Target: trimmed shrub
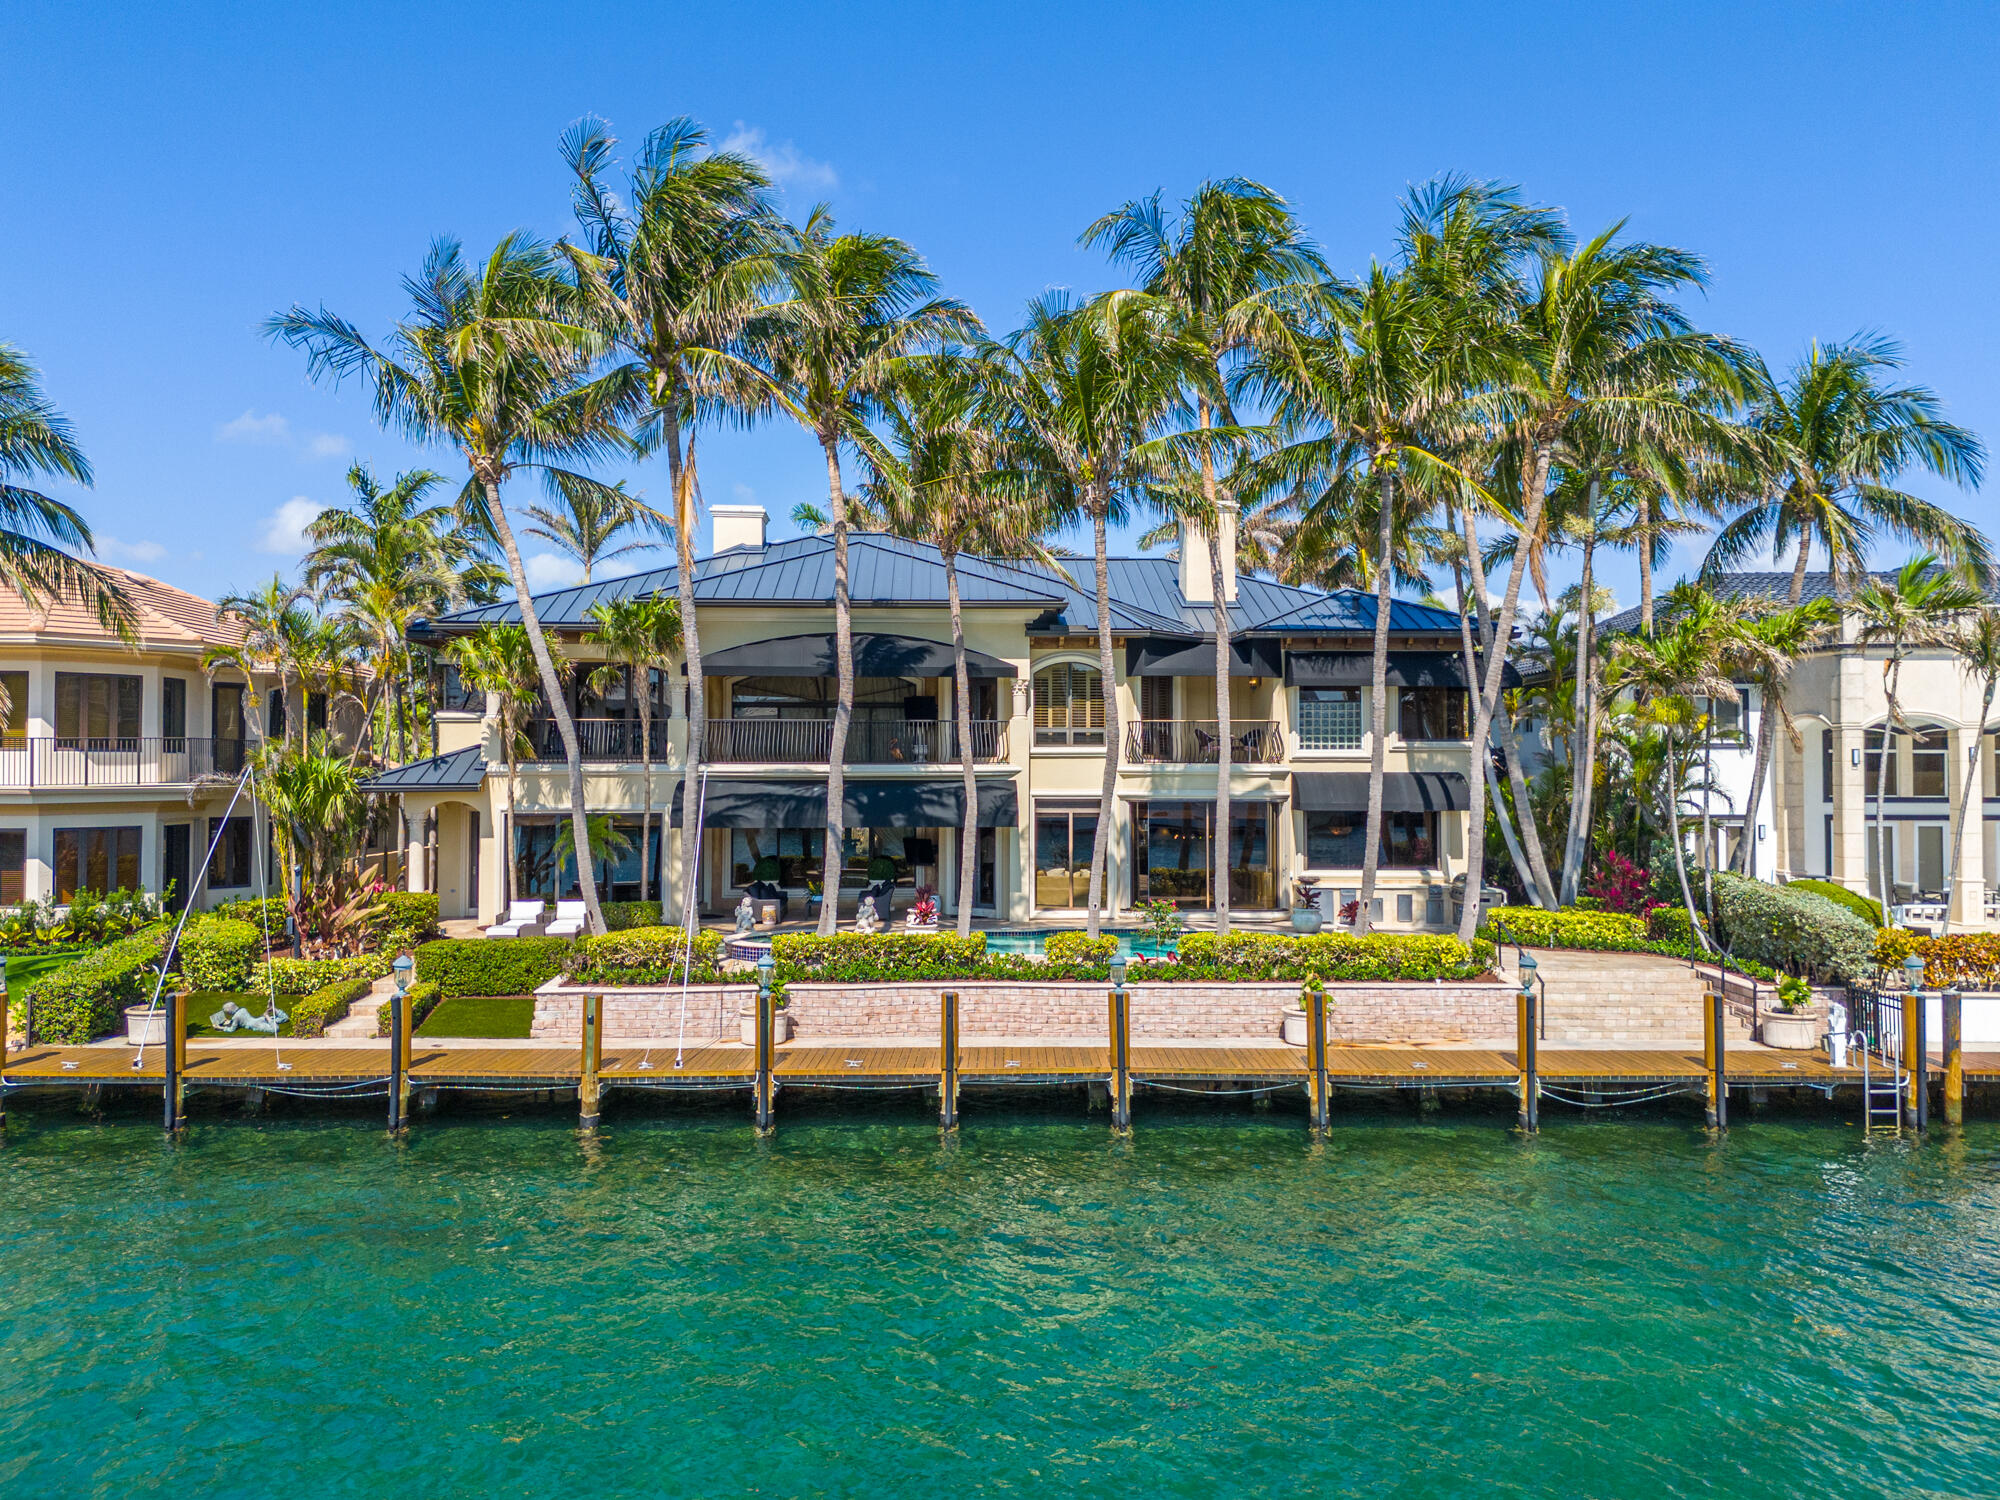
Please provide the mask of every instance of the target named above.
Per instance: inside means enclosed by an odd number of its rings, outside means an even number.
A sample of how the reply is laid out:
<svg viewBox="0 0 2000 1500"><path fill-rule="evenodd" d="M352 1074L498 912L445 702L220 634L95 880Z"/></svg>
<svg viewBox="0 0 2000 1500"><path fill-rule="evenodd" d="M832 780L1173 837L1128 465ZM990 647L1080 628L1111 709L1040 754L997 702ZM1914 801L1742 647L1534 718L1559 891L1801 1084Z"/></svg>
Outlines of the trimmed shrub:
<svg viewBox="0 0 2000 1500"><path fill-rule="evenodd" d="M445 997L441 987L434 983L417 982L412 984L407 993L410 1006L410 1023L412 1035ZM377 1037L389 1037L392 1033L392 1001L386 1000L377 1008Z"/></svg>
<svg viewBox="0 0 2000 1500"><path fill-rule="evenodd" d="M1790 972L1848 984L1865 984L1872 976L1875 965L1876 930L1854 913L1824 896L1717 871L1713 875L1717 939L1735 955Z"/></svg>
<svg viewBox="0 0 2000 1500"><path fill-rule="evenodd" d="M982 933L961 939L954 934L862 933L847 932L824 937L813 934L781 934L773 938L773 953L779 979L798 982L889 982L982 977L990 971ZM1039 973L1045 966L1026 959L1027 965Z"/></svg>
<svg viewBox="0 0 2000 1500"><path fill-rule="evenodd" d="M1118 939L1112 936L1089 937L1086 933L1058 932L1046 937L1043 945L1046 958L1053 963L1069 965L1107 965L1117 951Z"/></svg>
<svg viewBox="0 0 2000 1500"><path fill-rule="evenodd" d="M1673 944L1690 945L1693 941L1692 924L1684 905L1658 906L1646 917L1647 934L1653 941Z"/></svg>
<svg viewBox="0 0 2000 1500"><path fill-rule="evenodd" d="M1492 940L1500 935L1503 926L1505 939L1532 946L1601 951L1641 951L1649 940L1646 920L1631 914L1570 908L1552 912L1533 907L1495 907L1480 928L1480 935Z"/></svg>
<svg viewBox="0 0 2000 1500"><path fill-rule="evenodd" d="M509 939L439 939L419 945L414 952L416 980L438 984L443 996L529 994L562 972L563 960L575 944L568 938L524 937Z"/></svg>
<svg viewBox="0 0 2000 1500"><path fill-rule="evenodd" d="M123 1007L148 1001L171 928L161 924L109 945L36 979L25 990L28 1034L33 1042L79 1046L120 1027Z"/></svg>
<svg viewBox="0 0 2000 1500"><path fill-rule="evenodd" d="M1322 933L1291 935L1235 932L1225 937L1206 932L1190 932L1179 940L1176 961L1133 966L1131 975L1149 980L1223 981L1227 982L1292 981L1314 976L1328 982L1475 979L1491 971L1496 951L1491 941L1482 938L1469 945L1447 935Z"/></svg>
<svg viewBox="0 0 2000 1500"><path fill-rule="evenodd" d="M656 901L601 902L600 907L608 933L661 926L661 904Z"/></svg>
<svg viewBox="0 0 2000 1500"><path fill-rule="evenodd" d="M284 897L266 897L262 898L239 898L218 903L213 909L212 916L248 922L259 927L268 936L276 940L284 934L287 915Z"/></svg>
<svg viewBox="0 0 2000 1500"><path fill-rule="evenodd" d="M681 927L651 926L578 939L563 959L562 973L575 982L614 985L656 984L679 981L687 935ZM714 982L726 943L722 932L697 928L693 936L689 975L692 982Z"/></svg>
<svg viewBox="0 0 2000 1500"><path fill-rule="evenodd" d="M374 980L391 972L392 956L384 951L339 959L298 959L281 956L253 966L245 988L251 993L305 996L336 982L355 979Z"/></svg>
<svg viewBox="0 0 2000 1500"><path fill-rule="evenodd" d="M1796 879L1787 883L1785 889L1805 892L1822 896L1851 911L1875 928L1884 927L1880 903L1836 883L1814 879Z"/></svg>
<svg viewBox="0 0 2000 1500"><path fill-rule="evenodd" d="M207 916L190 919L182 933L177 950L177 966L191 989L222 992L247 990L251 967L266 945L266 935L253 923L230 918Z"/></svg>
<svg viewBox="0 0 2000 1500"><path fill-rule="evenodd" d="M1890 928L1878 931L1872 956L1892 985L1901 983L1904 959L1913 954L1925 959L1924 984L1936 988L1956 987L1984 991L2000 990L2000 933L1973 933L1934 937L1904 929Z"/></svg>
<svg viewBox="0 0 2000 1500"><path fill-rule="evenodd" d="M441 932L439 921L439 898L435 893L391 891L383 894L366 914L368 931L383 945L393 947L410 946L437 938Z"/></svg>
<svg viewBox="0 0 2000 1500"><path fill-rule="evenodd" d="M298 1037L321 1037L329 1025L347 1016L353 1003L366 995L372 987L373 978L352 978L336 981L297 999L291 1008L293 1034Z"/></svg>

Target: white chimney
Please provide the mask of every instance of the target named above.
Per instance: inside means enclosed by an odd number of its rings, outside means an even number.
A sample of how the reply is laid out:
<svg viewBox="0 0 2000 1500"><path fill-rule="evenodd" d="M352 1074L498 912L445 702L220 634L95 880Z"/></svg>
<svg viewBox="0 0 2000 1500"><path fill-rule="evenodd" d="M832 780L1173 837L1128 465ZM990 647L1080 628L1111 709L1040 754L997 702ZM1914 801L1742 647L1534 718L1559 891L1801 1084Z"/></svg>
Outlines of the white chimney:
<svg viewBox="0 0 2000 1500"><path fill-rule="evenodd" d="M1181 591L1188 603L1213 604L1212 566L1206 529L1185 519L1179 526L1179 566ZM1237 595L1236 556L1237 508L1232 501L1218 501L1222 553L1221 560L1225 602L1233 602Z"/></svg>
<svg viewBox="0 0 2000 1500"><path fill-rule="evenodd" d="M710 507L712 522L712 550L717 553L733 548L763 549L766 544L767 511L759 504L718 504Z"/></svg>

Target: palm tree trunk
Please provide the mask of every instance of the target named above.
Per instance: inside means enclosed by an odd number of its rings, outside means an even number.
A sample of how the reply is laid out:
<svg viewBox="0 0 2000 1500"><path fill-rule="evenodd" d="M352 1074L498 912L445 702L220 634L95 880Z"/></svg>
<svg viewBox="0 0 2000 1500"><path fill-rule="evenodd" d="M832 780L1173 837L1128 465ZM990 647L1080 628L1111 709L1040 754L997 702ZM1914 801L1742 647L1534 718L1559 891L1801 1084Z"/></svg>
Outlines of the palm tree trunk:
<svg viewBox="0 0 2000 1500"><path fill-rule="evenodd" d="M1668 774L1666 792L1667 809L1677 876L1695 944L1700 951L1706 952L1710 946L1700 917L1697 912L1686 868L1678 809L1679 793L1679 779L1676 770L1677 760L1671 740L1668 749Z"/></svg>
<svg viewBox="0 0 2000 1500"><path fill-rule="evenodd" d="M1640 622L1642 634L1649 639L1654 635L1654 615L1652 573L1653 534L1651 529L1652 507L1651 497L1642 491L1636 503L1636 520L1635 533L1639 541L1640 605Z"/></svg>
<svg viewBox="0 0 2000 1500"><path fill-rule="evenodd" d="M650 822L653 800L652 758L650 744L650 665L642 661L633 666L633 674L640 684L639 705L642 743L641 750L643 784L642 803L640 902L648 899L651 886L651 863Z"/></svg>
<svg viewBox="0 0 2000 1500"><path fill-rule="evenodd" d="M1489 756L1482 776L1478 765L1468 763L1468 789L1469 803L1464 875L1466 885L1458 931L1459 941L1469 943L1476 932L1481 889L1484 883L1484 853L1488 787L1493 778ZM1469 686L1477 681L1477 657L1474 649L1465 566L1454 565L1464 680ZM1515 847L1510 828L1506 830L1510 851ZM1468 700L1473 696L1468 685Z"/></svg>
<svg viewBox="0 0 2000 1500"><path fill-rule="evenodd" d="M1380 859L1382 834L1387 728L1387 675L1393 579L1392 570L1394 470L1378 458L1379 487L1376 571L1376 605L1371 672L1371 750L1361 879L1353 931L1363 935L1369 930Z"/></svg>
<svg viewBox="0 0 2000 1500"><path fill-rule="evenodd" d="M1777 689L1767 675L1757 685L1761 696L1757 736L1752 775L1747 794L1743 820L1743 833L1729 865L1733 873L1743 874L1749 870L1749 853L1754 840L1755 820L1760 807L1764 779L1769 767L1773 746L1774 726L1777 716L1772 708Z"/></svg>
<svg viewBox="0 0 2000 1500"><path fill-rule="evenodd" d="M1226 596L1220 509L1218 505L1212 452L1204 442L1201 455L1202 494L1208 511L1207 548L1211 587L1212 626L1215 636L1215 674L1217 765L1211 878L1213 915L1218 936L1230 931L1230 857L1232 744L1231 731L1231 651L1229 606ZM1205 433L1212 424L1212 410L1206 395L1198 397L1199 426Z"/></svg>
<svg viewBox="0 0 2000 1500"><path fill-rule="evenodd" d="M1562 863L1559 898L1564 905L1575 903L1590 818L1594 778L1593 747L1591 743L1594 676L1592 661L1594 610L1592 599L1594 550L1598 484L1593 480L1590 489L1582 551L1571 769L1571 805Z"/></svg>
<svg viewBox="0 0 2000 1500"><path fill-rule="evenodd" d="M1944 885L1946 900L1944 934L1949 935L1956 890L1956 871L1962 855L1967 815L1978 774L1987 725L2000 678L1990 674L1985 680L1981 710L1971 753L1963 776L1960 803L1956 819L1949 861L1946 868Z"/></svg>
<svg viewBox="0 0 2000 1500"><path fill-rule="evenodd" d="M1811 538L1809 533L1802 532L1798 552L1793 571L1788 596L1788 606L1795 609L1801 604L1808 565Z"/></svg>
<svg viewBox="0 0 2000 1500"><path fill-rule="evenodd" d="M514 834L514 811L517 804L517 761L509 728L507 759L508 802L502 820L503 845L501 862L503 881L501 912L503 916L516 897Z"/></svg>
<svg viewBox="0 0 2000 1500"><path fill-rule="evenodd" d="M954 655L954 714L961 765L964 804L959 841L959 866L956 897L957 932L962 938L970 935L977 874L977 788L967 659L955 549L946 546L940 549L946 579Z"/></svg>
<svg viewBox="0 0 2000 1500"><path fill-rule="evenodd" d="M591 861L581 752L578 737L532 596L515 538L505 514L496 482L482 481L488 512L504 551L545 694L565 748L572 830L580 890L585 904L589 932L602 935L606 928L599 903L594 868Z"/></svg>
<svg viewBox="0 0 2000 1500"><path fill-rule="evenodd" d="M823 896L818 931L823 937L835 932L844 829L844 757L854 700L854 676L848 567L848 530L844 491L835 436L823 432L821 441L827 464L834 553L834 599L837 687L836 703L829 739L828 787L822 876Z"/></svg>
<svg viewBox="0 0 2000 1500"><path fill-rule="evenodd" d="M668 455L671 488L675 497L676 591L680 609L686 676L686 743L682 781L683 829L681 841L680 880L685 884L696 880L700 830L696 792L705 755L706 716L705 689L694 580L694 515L695 469L692 445L683 463L677 409L668 409ZM661 901L662 921L678 920L668 901L666 881L662 880Z"/></svg>
<svg viewBox="0 0 2000 1500"><path fill-rule="evenodd" d="M1104 746L1104 765L1099 812L1093 845L1088 900L1087 935L1094 939L1100 935L1108 850L1112 836L1119 753L1119 717L1111 633L1106 504L1100 499L1091 504Z"/></svg>

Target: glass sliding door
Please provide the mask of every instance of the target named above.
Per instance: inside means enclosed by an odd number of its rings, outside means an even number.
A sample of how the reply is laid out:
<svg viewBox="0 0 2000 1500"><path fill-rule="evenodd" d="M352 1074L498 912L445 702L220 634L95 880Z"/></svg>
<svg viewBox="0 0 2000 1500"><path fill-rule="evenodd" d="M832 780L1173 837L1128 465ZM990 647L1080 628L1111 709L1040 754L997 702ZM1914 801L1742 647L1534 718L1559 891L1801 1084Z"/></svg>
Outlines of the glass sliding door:
<svg viewBox="0 0 2000 1500"><path fill-rule="evenodd" d="M1214 905L1211 873L1215 804L1205 801L1158 801L1133 804L1137 851L1133 874L1133 899L1137 901L1167 899L1184 908L1209 909ZM1271 803L1239 802L1231 804L1227 870L1231 908L1270 909L1276 906Z"/></svg>
<svg viewBox="0 0 2000 1500"><path fill-rule="evenodd" d="M1088 906L1090 869L1098 822L1098 809L1094 804L1087 807L1044 803L1037 806L1035 825L1035 905L1039 908L1084 908Z"/></svg>

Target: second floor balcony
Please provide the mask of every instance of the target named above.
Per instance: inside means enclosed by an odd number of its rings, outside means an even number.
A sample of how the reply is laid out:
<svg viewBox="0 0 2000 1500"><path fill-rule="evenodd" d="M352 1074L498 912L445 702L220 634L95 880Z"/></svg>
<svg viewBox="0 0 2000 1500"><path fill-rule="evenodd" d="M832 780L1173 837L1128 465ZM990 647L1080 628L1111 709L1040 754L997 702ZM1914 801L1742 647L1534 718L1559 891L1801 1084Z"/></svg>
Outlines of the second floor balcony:
<svg viewBox="0 0 2000 1500"><path fill-rule="evenodd" d="M798 718L733 718L708 721L705 757L712 763L826 764L830 757L832 726L829 720ZM849 726L843 764L959 764L959 726L950 720L874 718L856 718ZM971 752L975 762L993 762L1007 759L1007 722L1002 720L973 720Z"/></svg>
<svg viewBox="0 0 2000 1500"><path fill-rule="evenodd" d="M234 777L241 773L256 742L247 739L176 736L30 737L0 737L0 789L12 790L125 788L183 786L211 776Z"/></svg>
<svg viewBox="0 0 2000 1500"><path fill-rule="evenodd" d="M1131 763L1196 764L1217 764L1222 740L1220 725L1216 720L1140 720L1127 725L1125 757ZM1240 720L1231 722L1228 739L1232 764L1266 764L1282 762L1285 758L1284 739L1277 722L1268 720Z"/></svg>

